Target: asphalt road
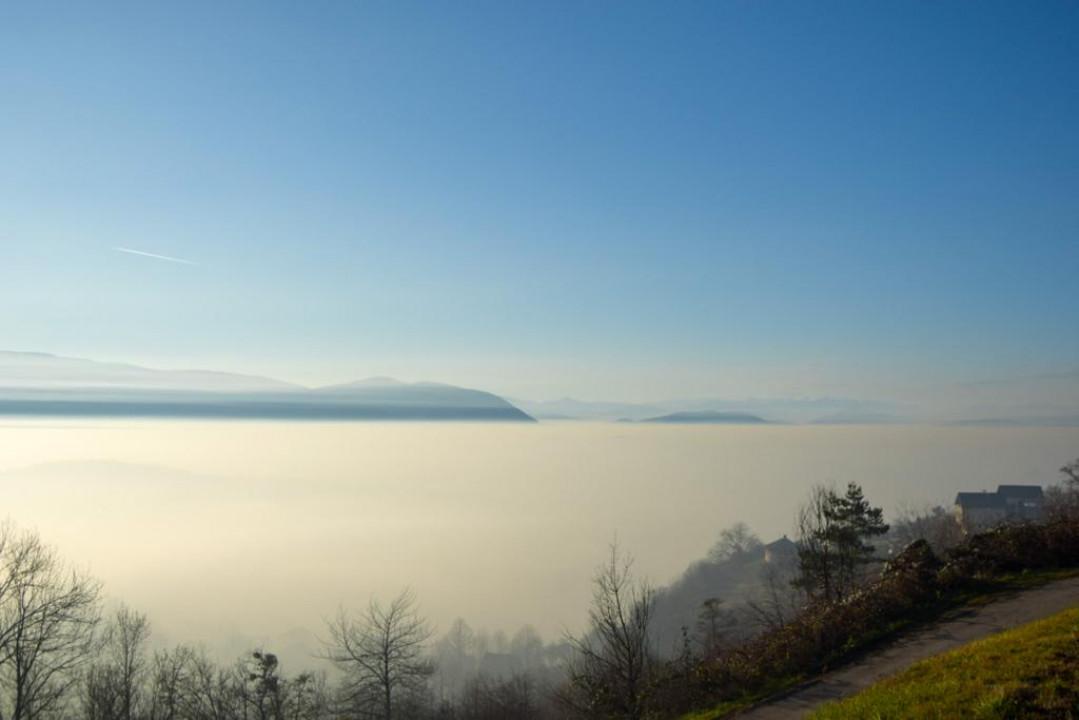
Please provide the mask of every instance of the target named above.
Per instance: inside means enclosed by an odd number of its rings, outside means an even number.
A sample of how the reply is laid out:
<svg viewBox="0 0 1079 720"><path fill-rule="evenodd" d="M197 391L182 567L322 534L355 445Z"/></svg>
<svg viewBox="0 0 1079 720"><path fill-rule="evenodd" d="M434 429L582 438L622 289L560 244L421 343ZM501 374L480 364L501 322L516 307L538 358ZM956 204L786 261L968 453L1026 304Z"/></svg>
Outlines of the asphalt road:
<svg viewBox="0 0 1079 720"><path fill-rule="evenodd" d="M789 693L763 702L737 715L742 720L785 720L803 717L822 703L852 695L885 677L893 675L922 660L984 637L1040 619L1079 605L1079 576L1036 588L1003 595L988 604L957 609L946 614L940 621L901 636L898 640L868 654L851 664L796 687Z"/></svg>

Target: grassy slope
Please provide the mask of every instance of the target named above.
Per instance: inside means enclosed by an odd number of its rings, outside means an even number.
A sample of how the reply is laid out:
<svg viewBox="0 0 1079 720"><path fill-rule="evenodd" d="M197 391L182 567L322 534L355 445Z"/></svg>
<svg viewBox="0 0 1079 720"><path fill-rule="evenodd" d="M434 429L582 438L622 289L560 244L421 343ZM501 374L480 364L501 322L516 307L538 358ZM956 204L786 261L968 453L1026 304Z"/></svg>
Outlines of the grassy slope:
<svg viewBox="0 0 1079 720"><path fill-rule="evenodd" d="M1046 570L1002 576L986 582L981 589L965 591L941 600L938 604L921 609L904 621L895 623L882 628L874 636L864 638L850 648L850 657L855 656L881 642L886 642L906 629L924 622L932 622L949 610L957 607L983 604L991 601L1001 592L1027 589L1040 586L1053 581L1075 576L1079 571L1074 569ZM806 676L793 676L782 678L776 678L770 687L737 699L726 701L712 707L682 715L678 720L720 720L778 693L785 691L806 680Z"/></svg>
<svg viewBox="0 0 1079 720"><path fill-rule="evenodd" d="M885 680L850 698L824 706L811 716L816 720L878 719L919 717L924 718L969 718L1079 717L1079 608L1073 608L1053 617L1017 628L918 663L899 675Z"/></svg>

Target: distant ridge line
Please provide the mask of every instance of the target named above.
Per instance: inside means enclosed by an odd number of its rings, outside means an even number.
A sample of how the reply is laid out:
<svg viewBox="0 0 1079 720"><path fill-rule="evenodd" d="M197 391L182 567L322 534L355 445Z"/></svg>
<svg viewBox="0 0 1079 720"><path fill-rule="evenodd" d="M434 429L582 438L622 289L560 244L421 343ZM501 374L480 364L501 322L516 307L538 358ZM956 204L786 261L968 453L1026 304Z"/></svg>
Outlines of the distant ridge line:
<svg viewBox="0 0 1079 720"><path fill-rule="evenodd" d="M106 363L46 354L0 351L0 415L18 416L127 417L152 417L309 420L466 420L535 422L534 418L506 400L489 392L435 383L405 383L389 378L376 378L327 387L310 388L270 378L209 370L159 370L123 363Z"/></svg>

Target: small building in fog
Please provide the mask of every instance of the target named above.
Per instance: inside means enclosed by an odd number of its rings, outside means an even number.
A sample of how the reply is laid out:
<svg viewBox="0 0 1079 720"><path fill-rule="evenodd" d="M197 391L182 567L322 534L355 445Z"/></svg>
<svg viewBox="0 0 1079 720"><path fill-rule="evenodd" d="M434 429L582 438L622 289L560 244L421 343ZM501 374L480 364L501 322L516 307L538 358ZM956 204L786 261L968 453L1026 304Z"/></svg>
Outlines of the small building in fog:
<svg viewBox="0 0 1079 720"><path fill-rule="evenodd" d="M955 513L957 521L967 533L983 530L1004 522L1038 520L1043 516L1043 491L1041 486L1033 485L1000 485L996 492L961 492L957 494L955 502Z"/></svg>
<svg viewBox="0 0 1079 720"><path fill-rule="evenodd" d="M784 565L795 562L797 558L797 545L792 541L788 539L785 534L783 537L764 546L764 562L770 564Z"/></svg>
<svg viewBox="0 0 1079 720"><path fill-rule="evenodd" d="M1037 485L999 485L997 492L1004 500L1007 516L1021 519L1034 520L1040 520L1043 515L1044 496L1042 487Z"/></svg>

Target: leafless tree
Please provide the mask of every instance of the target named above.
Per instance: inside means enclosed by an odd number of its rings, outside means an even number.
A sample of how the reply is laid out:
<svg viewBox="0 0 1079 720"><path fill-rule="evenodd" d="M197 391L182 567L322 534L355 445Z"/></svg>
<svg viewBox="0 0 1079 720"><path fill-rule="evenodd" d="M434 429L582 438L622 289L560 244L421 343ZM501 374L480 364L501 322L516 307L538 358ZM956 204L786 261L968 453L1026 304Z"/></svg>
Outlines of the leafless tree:
<svg viewBox="0 0 1079 720"><path fill-rule="evenodd" d="M142 717L144 683L148 669L146 645L150 634L149 624L145 616L121 605L105 627L96 660L89 666L84 682L83 710L87 720L131 720Z"/></svg>
<svg viewBox="0 0 1079 720"><path fill-rule="evenodd" d="M575 651L567 669L569 683L559 697L564 706L573 713L584 717L621 718L639 720L645 716L656 659L650 635L650 624L653 617L655 592L648 583L635 580L632 571L632 558L622 554L616 544L612 544L608 561L598 569L593 582L593 597L589 615L589 630L584 636L567 638Z"/></svg>
<svg viewBox="0 0 1079 720"><path fill-rule="evenodd" d="M146 670L146 645L150 635L150 627L145 615L132 610L122 605L116 612L111 629L110 645L114 656L114 663L119 672L121 704L121 720L132 720L141 708L141 691Z"/></svg>
<svg viewBox="0 0 1079 720"><path fill-rule="evenodd" d="M433 663L425 656L426 644L433 632L418 611L412 590L406 589L385 607L373 598L361 617L353 618L342 609L328 625L329 639L323 656L335 663L347 678L349 701L376 717L387 720L398 717L397 709L424 690L427 679L434 673Z"/></svg>
<svg viewBox="0 0 1079 720"><path fill-rule="evenodd" d="M1067 485L1068 485L1079 492L1079 459L1076 459L1067 464L1060 469L1060 472L1065 475Z"/></svg>
<svg viewBox="0 0 1079 720"><path fill-rule="evenodd" d="M803 595L792 583L795 574L790 564L767 563L760 572L760 587L756 595L747 600L746 607L749 614L759 627L768 630L781 629L795 615L803 600Z"/></svg>
<svg viewBox="0 0 1079 720"><path fill-rule="evenodd" d="M283 717L288 688L286 682L278 673L279 663L275 654L256 649L245 661L240 663L239 672L241 681L239 685L242 693L245 710L244 716L248 717L248 711L255 720L278 720Z"/></svg>
<svg viewBox="0 0 1079 720"><path fill-rule="evenodd" d="M801 585L809 594L818 596L829 602L837 597L839 581L836 570L835 550L827 538L827 529L830 523L828 516L829 501L835 493L827 487L818 485L813 487L807 500L799 509L797 518L798 552L801 569Z"/></svg>
<svg viewBox="0 0 1079 720"><path fill-rule="evenodd" d="M237 690L236 673L230 670L222 669L208 657L204 651L191 652L187 660L188 668L181 694L181 705L179 715L184 720L229 720L241 716L242 706L242 696Z"/></svg>
<svg viewBox="0 0 1079 720"><path fill-rule="evenodd" d="M737 616L733 610L724 606L724 600L718 597L709 597L703 601L698 609L696 628L696 638L701 650L707 655L718 649L725 640L729 632L737 622Z"/></svg>
<svg viewBox="0 0 1079 720"><path fill-rule="evenodd" d="M281 720L319 720L330 717L330 702L326 679L324 673L316 673L304 672L287 681L285 697L283 702Z"/></svg>
<svg viewBox="0 0 1079 720"><path fill-rule="evenodd" d="M534 679L526 674L515 674L505 679L494 679L483 676L475 676L466 683L457 706L454 717L458 720L504 720L509 717L518 720L538 720L543 714L539 690Z"/></svg>
<svg viewBox="0 0 1079 720"><path fill-rule="evenodd" d="M188 685L194 653L192 649L186 646L181 645L169 650L162 650L155 653L151 666L148 716L149 720L179 720L184 706L186 689Z"/></svg>
<svg viewBox="0 0 1079 720"><path fill-rule="evenodd" d="M515 670L520 671L527 671L540 667L543 663L544 643L538 632L530 625L525 625L514 634L510 641L510 652L517 664Z"/></svg>
<svg viewBox="0 0 1079 720"><path fill-rule="evenodd" d="M911 506L901 507L897 513L888 538L893 553L897 553L920 538L926 540L932 548L938 554L962 542L963 538L962 528L953 513L940 506L931 507L927 505L920 508Z"/></svg>
<svg viewBox="0 0 1079 720"><path fill-rule="evenodd" d="M333 717L325 675L306 672L291 678L280 674L277 656L272 653L258 650L243 658L234 667L222 667L213 662L203 651L180 645L170 650L157 652L147 670L145 712L140 716L150 720L323 720Z"/></svg>
<svg viewBox="0 0 1079 720"><path fill-rule="evenodd" d="M0 674L5 692L1 706L3 715L14 720L33 720L47 715L65 700L95 648L95 631L99 618L99 584L78 572L65 567L55 552L31 532L17 532L7 527L0 529Z"/></svg>
<svg viewBox="0 0 1079 720"><path fill-rule="evenodd" d="M720 531L719 537L708 553L708 559L712 562L723 562L759 550L762 546L760 539L744 522L738 522Z"/></svg>
<svg viewBox="0 0 1079 720"><path fill-rule="evenodd" d="M1063 466L1060 471L1064 476L1064 483L1048 487L1045 493L1045 504L1046 514L1050 519L1072 521L1079 519L1079 458Z"/></svg>
<svg viewBox="0 0 1079 720"><path fill-rule="evenodd" d="M437 658L438 693L440 701L446 701L462 689L467 678L476 671L476 639L474 631L463 619L459 618L452 623L447 633L435 644L435 654Z"/></svg>

